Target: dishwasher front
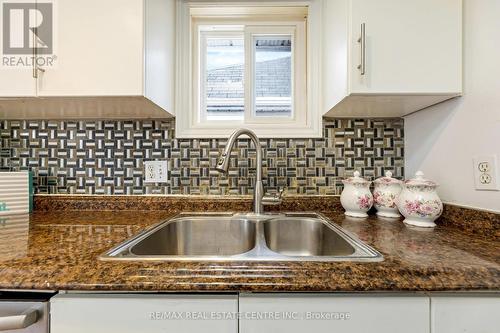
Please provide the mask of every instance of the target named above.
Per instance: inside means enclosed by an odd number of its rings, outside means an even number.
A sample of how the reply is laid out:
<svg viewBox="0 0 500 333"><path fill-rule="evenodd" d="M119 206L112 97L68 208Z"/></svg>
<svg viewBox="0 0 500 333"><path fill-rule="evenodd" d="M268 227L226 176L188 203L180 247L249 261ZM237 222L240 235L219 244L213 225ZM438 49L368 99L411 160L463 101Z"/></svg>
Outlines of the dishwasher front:
<svg viewBox="0 0 500 333"><path fill-rule="evenodd" d="M0 333L49 333L49 299L55 293L35 292L22 292L0 291Z"/></svg>

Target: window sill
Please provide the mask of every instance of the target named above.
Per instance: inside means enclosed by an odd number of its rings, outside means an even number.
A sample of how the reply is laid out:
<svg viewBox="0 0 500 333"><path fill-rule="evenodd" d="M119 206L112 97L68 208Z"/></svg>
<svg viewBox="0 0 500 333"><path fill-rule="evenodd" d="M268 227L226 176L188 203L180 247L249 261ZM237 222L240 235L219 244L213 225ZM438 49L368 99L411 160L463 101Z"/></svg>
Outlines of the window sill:
<svg viewBox="0 0 500 333"><path fill-rule="evenodd" d="M236 123L225 126L187 126L177 119L176 124L176 137L181 139L212 138L227 138L235 130L239 128L246 128L254 131L259 138L321 138L323 134L322 131L322 120L319 116L319 121L309 124L309 126L303 126L280 124L254 124Z"/></svg>

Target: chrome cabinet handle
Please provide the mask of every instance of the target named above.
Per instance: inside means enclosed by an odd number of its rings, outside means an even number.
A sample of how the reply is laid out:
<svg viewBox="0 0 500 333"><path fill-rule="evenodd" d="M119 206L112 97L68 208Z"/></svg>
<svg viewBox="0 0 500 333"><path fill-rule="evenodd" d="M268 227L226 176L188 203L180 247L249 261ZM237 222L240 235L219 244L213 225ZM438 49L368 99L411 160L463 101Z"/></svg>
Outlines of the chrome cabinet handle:
<svg viewBox="0 0 500 333"><path fill-rule="evenodd" d="M18 315L0 317L0 331L6 331L26 328L36 323L38 319L38 312L35 308L31 308Z"/></svg>
<svg viewBox="0 0 500 333"><path fill-rule="evenodd" d="M37 65L36 56L36 36L33 36L33 43L32 47L33 53L33 61L32 65L33 69L32 74L34 79L37 79L38 77Z"/></svg>
<svg viewBox="0 0 500 333"><path fill-rule="evenodd" d="M361 57L360 56L361 61L360 66L359 64L357 68L361 71L361 75L365 75L366 69L366 42L365 23L361 23L361 35L359 39L358 38L358 43L360 43Z"/></svg>
<svg viewBox="0 0 500 333"><path fill-rule="evenodd" d="M41 68L40 68L37 66L35 66L33 70L33 78L38 79L39 75L38 77L38 72L40 72L45 73L45 69Z"/></svg>
<svg viewBox="0 0 500 333"><path fill-rule="evenodd" d="M38 73L40 72L45 73L45 69L38 67L37 60L37 56L36 47L37 45L36 40L36 36L33 36L33 65L32 63L33 68L33 72L32 74L34 79L38 79Z"/></svg>

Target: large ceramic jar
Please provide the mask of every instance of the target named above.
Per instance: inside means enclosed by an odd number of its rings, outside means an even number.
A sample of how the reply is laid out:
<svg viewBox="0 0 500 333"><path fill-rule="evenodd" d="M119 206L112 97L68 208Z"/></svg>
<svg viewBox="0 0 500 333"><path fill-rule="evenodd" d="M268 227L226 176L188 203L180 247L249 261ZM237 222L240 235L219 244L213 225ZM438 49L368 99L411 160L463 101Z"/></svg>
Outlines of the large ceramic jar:
<svg viewBox="0 0 500 333"><path fill-rule="evenodd" d="M361 177L359 172L355 170L354 176L343 180L344 188L341 195L341 203L345 211L345 215L355 217L368 217L367 213L373 204L373 197L369 188L371 182Z"/></svg>
<svg viewBox="0 0 500 333"><path fill-rule="evenodd" d="M407 180L404 182L403 189L399 196L397 203L398 209L405 218L404 223L414 226L421 227L434 227L436 226L434 222L441 214L443 210L443 205L436 191L438 184L432 181L425 179L423 172L419 171L416 174L414 179Z"/></svg>
<svg viewBox="0 0 500 333"><path fill-rule="evenodd" d="M396 201L402 189L402 181L392 177L392 172L388 171L385 173L385 177L380 177L374 181L374 193L373 191L374 207L376 208L378 216L392 218L399 218L400 216L399 211L397 207Z"/></svg>

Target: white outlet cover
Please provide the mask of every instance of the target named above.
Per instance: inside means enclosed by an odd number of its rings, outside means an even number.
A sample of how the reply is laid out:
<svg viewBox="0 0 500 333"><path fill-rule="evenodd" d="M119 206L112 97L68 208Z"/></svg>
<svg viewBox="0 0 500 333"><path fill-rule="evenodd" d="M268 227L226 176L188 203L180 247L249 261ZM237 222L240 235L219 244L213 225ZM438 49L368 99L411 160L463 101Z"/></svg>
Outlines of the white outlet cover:
<svg viewBox="0 0 500 333"><path fill-rule="evenodd" d="M168 164L166 160L162 160L158 161L144 161L144 183L163 183L167 182L168 176Z"/></svg>
<svg viewBox="0 0 500 333"><path fill-rule="evenodd" d="M473 169L475 185L476 190L491 190L496 191L500 190L498 186L498 176L497 159L496 155L483 155L479 156L475 156L473 159Z"/></svg>

